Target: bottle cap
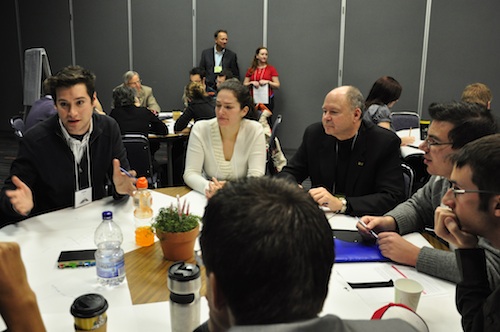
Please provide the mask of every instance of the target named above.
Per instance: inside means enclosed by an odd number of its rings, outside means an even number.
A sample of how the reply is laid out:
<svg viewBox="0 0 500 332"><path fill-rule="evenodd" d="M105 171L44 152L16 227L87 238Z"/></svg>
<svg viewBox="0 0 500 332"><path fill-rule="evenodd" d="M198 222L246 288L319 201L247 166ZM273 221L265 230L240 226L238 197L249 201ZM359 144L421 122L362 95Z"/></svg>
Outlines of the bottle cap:
<svg viewBox="0 0 500 332"><path fill-rule="evenodd" d="M148 188L148 182L146 178L144 177L140 177L137 179L136 186L139 189L144 189Z"/></svg>
<svg viewBox="0 0 500 332"><path fill-rule="evenodd" d="M102 214L102 219L107 220L112 219L112 212L110 211L104 211Z"/></svg>

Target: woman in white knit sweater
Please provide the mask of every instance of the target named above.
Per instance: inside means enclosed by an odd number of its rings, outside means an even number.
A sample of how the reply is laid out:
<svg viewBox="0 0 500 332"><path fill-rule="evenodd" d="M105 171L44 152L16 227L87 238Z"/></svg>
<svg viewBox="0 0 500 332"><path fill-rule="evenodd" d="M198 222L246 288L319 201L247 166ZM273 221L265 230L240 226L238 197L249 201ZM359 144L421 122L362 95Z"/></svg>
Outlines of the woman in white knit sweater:
<svg viewBox="0 0 500 332"><path fill-rule="evenodd" d="M187 149L185 170L183 177L186 184L193 189L204 194L209 198L229 180L253 176L263 176L265 173L266 153L265 138L262 127L256 120L258 119L252 98L249 93L248 88L244 86L238 81L229 80L220 85L217 96L216 105L216 118L208 120L201 120L196 122L191 131Z"/></svg>

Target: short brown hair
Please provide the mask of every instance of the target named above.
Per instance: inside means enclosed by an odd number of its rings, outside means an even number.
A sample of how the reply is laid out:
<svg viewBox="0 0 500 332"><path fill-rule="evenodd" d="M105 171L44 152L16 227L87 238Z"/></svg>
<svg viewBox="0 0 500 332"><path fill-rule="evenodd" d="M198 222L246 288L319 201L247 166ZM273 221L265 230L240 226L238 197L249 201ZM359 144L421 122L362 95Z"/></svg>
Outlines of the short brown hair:
<svg viewBox="0 0 500 332"><path fill-rule="evenodd" d="M487 108L489 103L492 99L492 94L490 89L485 84L481 83L474 83L466 86L462 93L461 100L468 103L476 103L481 105Z"/></svg>

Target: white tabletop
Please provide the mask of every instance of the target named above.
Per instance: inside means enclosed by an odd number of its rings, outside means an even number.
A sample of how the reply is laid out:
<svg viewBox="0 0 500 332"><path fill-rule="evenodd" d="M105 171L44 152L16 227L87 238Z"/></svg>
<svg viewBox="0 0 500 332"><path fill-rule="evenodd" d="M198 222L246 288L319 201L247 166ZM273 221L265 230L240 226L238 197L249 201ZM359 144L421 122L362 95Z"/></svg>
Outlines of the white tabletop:
<svg viewBox="0 0 500 332"><path fill-rule="evenodd" d="M108 301L108 331L170 331L170 323L168 302L133 305L126 281L118 287L110 288L99 286L96 281L95 268L57 269L56 262L61 250L91 249L96 247L93 242L94 232L101 220L101 213L106 210L112 211L114 219L120 226L124 236L123 249L127 252L137 248L134 241L133 208L131 199L124 203L115 203L112 198L106 198L77 209L69 208L34 217L14 225L10 225L0 229L0 241L17 241L21 246L21 252L27 271L29 282L35 292L46 327L48 331L71 331L73 327L73 319L69 311L74 298L86 293L95 292L102 294ZM394 270L391 263L336 263L330 281L330 290L321 315L334 314L347 319L369 319L375 310L393 300L393 288L377 288L354 290L347 285L346 279L350 270L360 269L360 273L371 276L367 271L383 271L379 273ZM417 312L424 318L432 331L457 331L461 330L460 317L455 307L454 285L416 272L413 268L396 266L412 277L416 278L429 288L428 292L422 296ZM190 202L192 213L202 216L206 202L204 196L193 191L182 197ZM175 204L176 198L153 192L153 208L156 214L160 207ZM202 299L201 321L208 319L208 307L205 299ZM352 219L344 217L344 223L347 229ZM0 319L0 329L6 328ZM335 223L335 217L330 220Z"/></svg>

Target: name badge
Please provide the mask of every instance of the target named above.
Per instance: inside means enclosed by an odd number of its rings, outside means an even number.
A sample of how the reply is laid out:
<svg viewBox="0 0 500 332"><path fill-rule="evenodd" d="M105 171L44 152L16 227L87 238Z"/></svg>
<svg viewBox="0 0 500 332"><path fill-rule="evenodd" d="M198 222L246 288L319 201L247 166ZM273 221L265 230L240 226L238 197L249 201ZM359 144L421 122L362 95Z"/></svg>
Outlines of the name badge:
<svg viewBox="0 0 500 332"><path fill-rule="evenodd" d="M222 70L222 66L215 66L214 69L214 73L217 74L221 72Z"/></svg>
<svg viewBox="0 0 500 332"><path fill-rule="evenodd" d="M75 192L75 203L74 208L78 208L82 206L86 205L92 202L92 187L89 187Z"/></svg>

